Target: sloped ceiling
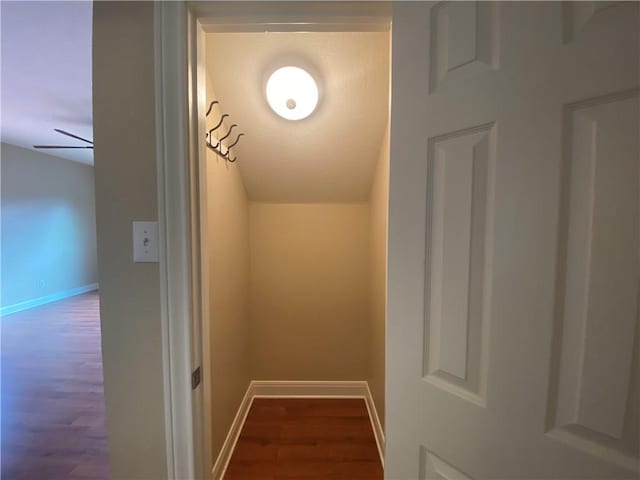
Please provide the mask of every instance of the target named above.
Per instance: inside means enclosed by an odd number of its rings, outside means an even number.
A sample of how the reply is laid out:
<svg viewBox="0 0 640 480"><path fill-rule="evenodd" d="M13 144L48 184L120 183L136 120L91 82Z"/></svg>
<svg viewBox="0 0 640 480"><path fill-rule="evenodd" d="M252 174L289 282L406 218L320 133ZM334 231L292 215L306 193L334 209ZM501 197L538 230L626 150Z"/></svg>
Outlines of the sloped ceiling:
<svg viewBox="0 0 640 480"><path fill-rule="evenodd" d="M368 198L373 174L388 118L389 106L389 32L246 33L207 33L206 52L207 69L222 110L231 114L231 123L237 123L246 136L242 138L236 150L238 161L232 168L240 168L249 199L256 201L277 202L338 202L361 201ZM264 94L265 85L269 75L276 69L286 65L295 65L305 69L315 77L320 90L320 100L316 111L308 118L298 121L288 121L277 116L269 107ZM216 105L212 115L221 115Z"/></svg>
<svg viewBox="0 0 640 480"><path fill-rule="evenodd" d="M55 132L53 128L59 128L89 139L93 139L92 126L91 39L92 25L92 3L84 1L23 2L19 1L1 1L0 6L1 28L1 140L5 142L28 148L36 144L79 145L83 143ZM78 150L41 150L49 154L93 165L93 150Z"/></svg>

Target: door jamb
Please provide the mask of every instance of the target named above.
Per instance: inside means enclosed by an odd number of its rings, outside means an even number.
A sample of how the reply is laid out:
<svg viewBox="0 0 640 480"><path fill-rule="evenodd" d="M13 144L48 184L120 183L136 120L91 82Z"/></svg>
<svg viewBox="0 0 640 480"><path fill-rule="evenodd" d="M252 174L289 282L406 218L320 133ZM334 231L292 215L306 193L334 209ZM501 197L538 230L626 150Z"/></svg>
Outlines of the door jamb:
<svg viewBox="0 0 640 480"><path fill-rule="evenodd" d="M203 319L208 317L208 306L203 293L209 284L203 265L206 260L206 219L200 209L206 194L203 171L205 167L204 118L205 98L198 94L205 72L203 50L204 32L244 28L248 31L257 28L290 32L293 24L297 31L378 31L391 25L390 2L248 2L244 4L214 1L206 3L160 2L154 4L155 87L158 207L160 264L162 343L167 475L169 479L210 478L213 461L211 453L211 413L203 406L209 403L211 386L208 377L208 329ZM202 388L191 389L191 372L197 365L202 367Z"/></svg>
<svg viewBox="0 0 640 480"><path fill-rule="evenodd" d="M193 285L191 262L191 237L189 227L189 178L187 144L187 121L185 109L187 89L187 28L185 4L178 2L155 2L154 9L155 91L157 181L160 264L161 309L165 426L167 479L181 479L200 478L197 448L199 442L194 433L194 409L190 385L192 358L192 328L193 310L192 299Z"/></svg>

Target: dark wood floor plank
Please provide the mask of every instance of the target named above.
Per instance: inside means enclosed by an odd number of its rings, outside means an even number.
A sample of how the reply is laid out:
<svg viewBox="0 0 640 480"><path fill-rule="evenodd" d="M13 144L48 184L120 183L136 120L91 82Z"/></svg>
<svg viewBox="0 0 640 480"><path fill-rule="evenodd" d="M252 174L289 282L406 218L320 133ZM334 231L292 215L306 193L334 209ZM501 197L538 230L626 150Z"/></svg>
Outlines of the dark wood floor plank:
<svg viewBox="0 0 640 480"><path fill-rule="evenodd" d="M348 480L378 480L383 478L383 471L365 403L359 399L294 398L255 398L241 432L226 473L225 480Z"/></svg>
<svg viewBox="0 0 640 480"><path fill-rule="evenodd" d="M110 478L105 420L98 293L93 292L14 314L2 318L1 358L2 364L2 382L1 475L3 480L105 480Z"/></svg>

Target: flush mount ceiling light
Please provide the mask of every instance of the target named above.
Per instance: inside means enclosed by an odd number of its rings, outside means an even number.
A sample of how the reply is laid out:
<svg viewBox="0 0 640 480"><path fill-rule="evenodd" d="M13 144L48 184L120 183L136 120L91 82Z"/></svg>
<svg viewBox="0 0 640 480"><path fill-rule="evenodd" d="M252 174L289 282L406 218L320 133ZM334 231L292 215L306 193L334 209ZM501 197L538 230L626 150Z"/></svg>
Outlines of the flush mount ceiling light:
<svg viewBox="0 0 640 480"><path fill-rule="evenodd" d="M315 109L317 105L319 96L316 82L310 74L301 68L292 66L286 66L279 69L272 73L267 82L266 89L266 95L269 105L277 114L286 119L291 120L300 120L309 116Z"/></svg>

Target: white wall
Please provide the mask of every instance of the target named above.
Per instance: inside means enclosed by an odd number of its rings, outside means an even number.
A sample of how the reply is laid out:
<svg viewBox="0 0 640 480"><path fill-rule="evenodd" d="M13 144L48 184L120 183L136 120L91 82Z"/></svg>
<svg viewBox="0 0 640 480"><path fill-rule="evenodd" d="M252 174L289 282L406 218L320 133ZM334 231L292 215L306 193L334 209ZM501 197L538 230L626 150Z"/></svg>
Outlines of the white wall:
<svg viewBox="0 0 640 480"><path fill-rule="evenodd" d="M1 196L1 229L2 281L1 304L4 309L44 297L55 298L67 294L72 290L90 286L98 281L97 267L94 180L94 167L8 144L2 142L0 154Z"/></svg>

